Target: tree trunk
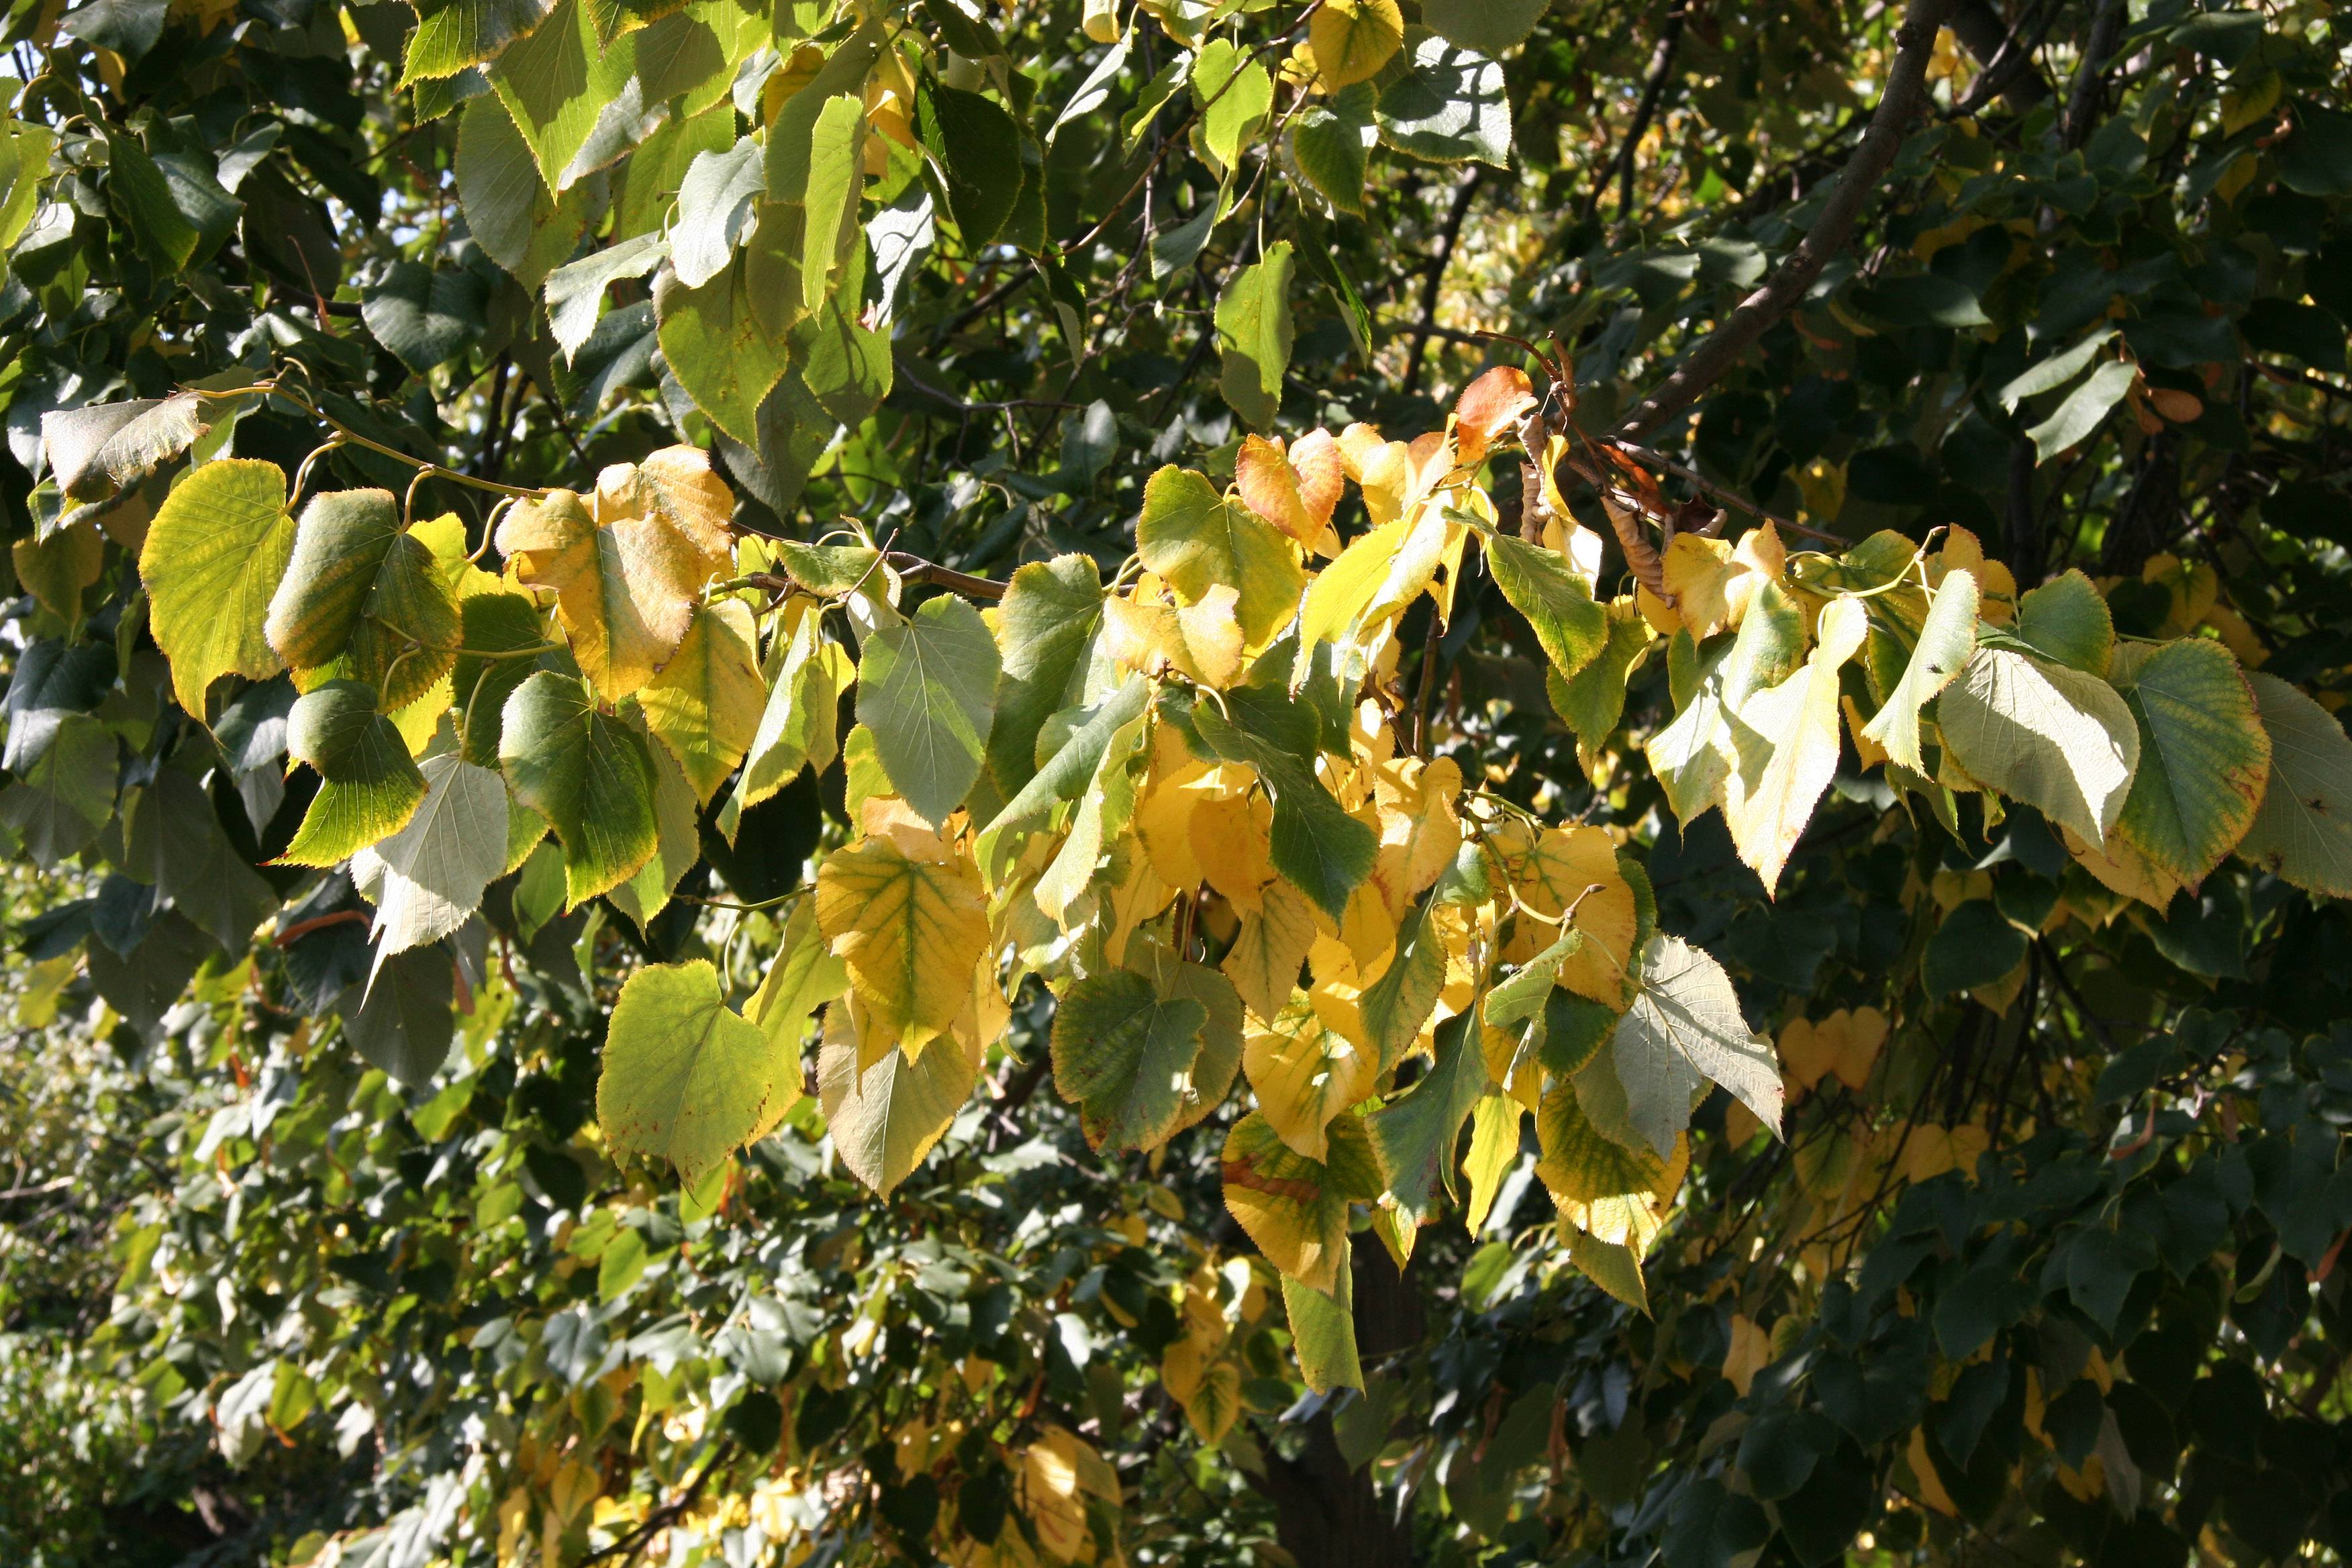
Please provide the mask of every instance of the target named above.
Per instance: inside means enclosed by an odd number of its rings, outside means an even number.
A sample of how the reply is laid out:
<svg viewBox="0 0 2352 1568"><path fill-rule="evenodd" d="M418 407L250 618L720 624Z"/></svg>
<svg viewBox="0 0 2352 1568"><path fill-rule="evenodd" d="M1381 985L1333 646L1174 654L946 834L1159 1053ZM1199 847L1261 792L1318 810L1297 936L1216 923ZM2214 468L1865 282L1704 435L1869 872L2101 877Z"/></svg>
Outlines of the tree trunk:
<svg viewBox="0 0 2352 1568"><path fill-rule="evenodd" d="M1306 1445L1296 1460L1267 1452L1265 1475L1251 1483L1276 1506L1277 1540L1301 1568L1410 1568L1413 1561L1411 1527L1397 1521L1392 1502L1379 1496L1369 1469L1350 1469L1336 1440L1328 1408L1307 1422ZM1368 1361L1419 1343L1424 1322L1418 1298L1395 1268L1384 1247L1360 1237L1353 1251L1352 1285L1360 1357Z"/></svg>

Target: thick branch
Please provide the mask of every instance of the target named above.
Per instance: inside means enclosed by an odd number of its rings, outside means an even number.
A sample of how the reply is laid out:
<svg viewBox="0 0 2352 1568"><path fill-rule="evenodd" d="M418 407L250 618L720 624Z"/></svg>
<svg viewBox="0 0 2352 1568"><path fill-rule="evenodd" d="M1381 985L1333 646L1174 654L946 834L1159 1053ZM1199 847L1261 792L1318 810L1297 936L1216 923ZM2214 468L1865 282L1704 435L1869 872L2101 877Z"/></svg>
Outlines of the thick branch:
<svg viewBox="0 0 2352 1568"><path fill-rule="evenodd" d="M1978 61L1982 72L1968 96L1975 103L1997 94L2012 112L2022 114L2050 99L2053 90L2033 61L2030 47L2009 26L1990 0L1958 0L1948 21L1957 37Z"/></svg>
<svg viewBox="0 0 2352 1568"><path fill-rule="evenodd" d="M2115 48L2126 9L2121 0L2103 0L2077 68L2066 107L2063 141L2068 148L2081 148L2090 137L2105 87L2105 68Z"/></svg>
<svg viewBox="0 0 2352 1568"><path fill-rule="evenodd" d="M1925 102L1925 77L1938 29L1955 0L1913 0L1896 34L1897 49L1883 96L1859 145L1807 235L1766 283L1745 300L1684 361L1661 387L1612 432L1625 440L1642 440L1685 409L1729 370L1765 331L1801 300L1828 262L1846 243L1862 206L1893 161L1906 128Z"/></svg>

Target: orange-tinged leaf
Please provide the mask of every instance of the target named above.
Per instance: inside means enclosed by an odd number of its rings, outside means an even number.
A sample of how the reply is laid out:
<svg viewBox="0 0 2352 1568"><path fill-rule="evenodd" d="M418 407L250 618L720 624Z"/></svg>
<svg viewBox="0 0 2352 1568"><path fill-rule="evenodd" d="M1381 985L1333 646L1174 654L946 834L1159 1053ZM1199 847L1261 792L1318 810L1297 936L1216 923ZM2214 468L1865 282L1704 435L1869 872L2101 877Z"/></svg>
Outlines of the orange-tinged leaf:
<svg viewBox="0 0 2352 1568"><path fill-rule="evenodd" d="M1473 465L1481 460L1497 437L1513 426L1521 416L1536 406L1538 400L1528 374L1515 366L1500 365L1488 369L1465 387L1456 401L1454 412L1454 439L1463 464Z"/></svg>
<svg viewBox="0 0 2352 1568"><path fill-rule="evenodd" d="M639 691L675 653L691 624L700 586L719 570L699 543L658 517L620 517L607 523L591 510L586 498L562 489L517 504L499 523L497 542L517 581L529 587L551 589L557 595L557 612L582 671L608 702Z"/></svg>

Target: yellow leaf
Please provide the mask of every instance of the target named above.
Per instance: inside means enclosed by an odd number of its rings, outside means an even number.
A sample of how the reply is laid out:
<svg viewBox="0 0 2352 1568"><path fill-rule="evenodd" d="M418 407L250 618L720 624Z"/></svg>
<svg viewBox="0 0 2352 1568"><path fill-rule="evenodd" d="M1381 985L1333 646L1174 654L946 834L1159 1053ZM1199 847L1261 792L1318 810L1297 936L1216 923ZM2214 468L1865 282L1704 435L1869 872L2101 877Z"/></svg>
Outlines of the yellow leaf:
<svg viewBox="0 0 2352 1568"><path fill-rule="evenodd" d="M1401 47L1405 28L1396 0L1322 0L1309 25L1309 37L1321 83L1332 90L1371 78Z"/></svg>
<svg viewBox="0 0 2352 1568"><path fill-rule="evenodd" d="M727 597L701 605L676 652L639 695L648 729L678 763L699 802L707 804L748 752L757 735L768 698L756 658L757 634L750 606L739 599Z"/></svg>
<svg viewBox="0 0 2352 1568"><path fill-rule="evenodd" d="M1379 1068L1371 1054L1328 1027L1310 1005L1293 1001L1267 1025L1251 1024L1245 1030L1244 1069L1257 1095L1261 1115L1286 1145L1307 1158L1322 1162L1328 1154L1328 1129L1332 1121L1370 1093Z"/></svg>
<svg viewBox="0 0 2352 1568"><path fill-rule="evenodd" d="M1837 766L1839 749L1839 668L1863 644L1868 619L1860 602L1842 597L1822 611L1819 642L1803 667L1781 684L1754 694L1738 714L1749 734L1738 733L1740 761L1727 781L1724 810L1741 858L1757 871L1769 894Z"/></svg>
<svg viewBox="0 0 2352 1568"><path fill-rule="evenodd" d="M615 701L642 689L681 644L692 619L699 588L717 570L697 543L663 520L642 518L601 519L580 495L560 489L518 503L499 524L497 542L513 577L525 586L551 589L557 595L557 611L581 668L604 700Z"/></svg>
<svg viewBox="0 0 2352 1568"><path fill-rule="evenodd" d="M1759 585L1782 577L1786 553L1774 525L1767 523L1744 534L1736 548L1727 542L1685 532L1675 536L1664 554L1664 583L1684 625L1697 637L1739 624Z"/></svg>
<svg viewBox="0 0 2352 1568"><path fill-rule="evenodd" d="M1687 1136L1677 1133L1670 1160L1663 1160L1640 1138L1631 1147L1606 1137L1585 1113L1573 1080L1556 1080L1546 1089L1537 1117L1542 1156L1536 1168L1566 1220L1598 1241L1628 1247L1638 1257L1644 1255L1661 1230L1689 1163ZM1597 1065L1614 1073L1604 1057Z"/></svg>
<svg viewBox="0 0 2352 1568"><path fill-rule="evenodd" d="M1572 905L1577 909L1572 926L1588 941L1561 963L1557 984L1585 996L1620 1007L1625 1003L1626 977L1638 922L1633 892L1617 866L1615 844L1605 830L1590 825L1546 829L1520 863L1510 868L1522 903L1538 915L1555 919ZM1527 935L1538 948L1549 945L1561 932L1546 925Z"/></svg>
<svg viewBox="0 0 2352 1568"><path fill-rule="evenodd" d="M1317 937L1311 902L1292 885L1277 879L1263 886L1258 910L1244 914L1239 931L1221 966L1257 1020L1271 1023L1288 1006L1303 964Z"/></svg>
<svg viewBox="0 0 2352 1568"><path fill-rule="evenodd" d="M971 999L972 969L986 952L989 939L985 897L968 849L941 847L936 858L915 858L893 837L869 837L828 856L819 872L814 900L818 921L881 1029L912 1051L950 1026Z"/></svg>
<svg viewBox="0 0 2352 1568"><path fill-rule="evenodd" d="M1743 1398L1747 1395L1756 1374L1773 1360L1770 1337L1762 1328L1744 1314L1735 1314L1730 1323L1729 1342L1722 1368L1723 1373Z"/></svg>
<svg viewBox="0 0 2352 1568"><path fill-rule="evenodd" d="M1262 890L1276 876L1271 862L1272 805L1262 793L1202 800L1190 815L1189 848L1202 879L1238 910L1254 913L1262 908Z"/></svg>
<svg viewBox="0 0 2352 1568"><path fill-rule="evenodd" d="M1222 1177L1226 1205L1245 1233L1283 1275L1327 1293L1334 1288L1347 1255L1349 1203L1371 1201L1383 1184L1368 1138L1359 1119L1350 1114L1334 1121L1328 1131L1328 1161L1312 1161L1286 1145L1262 1114L1254 1112L1234 1124L1223 1149Z"/></svg>

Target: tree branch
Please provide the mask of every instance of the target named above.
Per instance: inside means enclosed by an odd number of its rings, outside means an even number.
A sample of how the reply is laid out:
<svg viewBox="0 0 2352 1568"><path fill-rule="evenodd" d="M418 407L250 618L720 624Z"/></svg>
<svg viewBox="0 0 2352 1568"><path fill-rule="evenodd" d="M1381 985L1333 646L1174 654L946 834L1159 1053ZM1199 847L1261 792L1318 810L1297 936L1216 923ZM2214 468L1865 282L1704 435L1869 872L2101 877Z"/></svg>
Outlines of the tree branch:
<svg viewBox="0 0 2352 1568"><path fill-rule="evenodd" d="M1440 233L1439 244L1425 278L1421 300L1421 321L1414 331L1402 382L1402 389L1409 393L1417 389L1428 340L1435 329L1434 317L1439 304L1444 277L1448 268L1468 212L1484 176L1484 165L1474 163L1459 184Z"/></svg>
<svg viewBox="0 0 2352 1568"><path fill-rule="evenodd" d="M1583 216L1588 221L1594 216L1612 177L1620 184L1618 222L1622 226L1631 215L1639 145L1659 107L1685 24L1686 5L1678 3L1671 9L1654 51L1637 110L1613 158L1586 195Z"/></svg>
<svg viewBox="0 0 2352 1568"><path fill-rule="evenodd" d="M1979 74L1968 93L1965 106L1970 111L1996 95L2013 113L2023 114L2052 98L2052 89L2033 61L2031 47L2003 18L1990 0L1958 0L1948 22L1958 40L1979 63ZM2053 3L2043 21L2043 31L2057 13Z"/></svg>
<svg viewBox="0 0 2352 1568"><path fill-rule="evenodd" d="M1743 300L1613 432L1624 440L1643 440L1681 412L1730 369L1766 330L1802 299L1830 258L1844 247L1864 204L1892 163L1906 128L1925 102L1925 74L1933 54L1937 34L1954 0L1913 0L1896 33L1897 50L1882 97L1862 140L1810 231L1765 284Z"/></svg>

